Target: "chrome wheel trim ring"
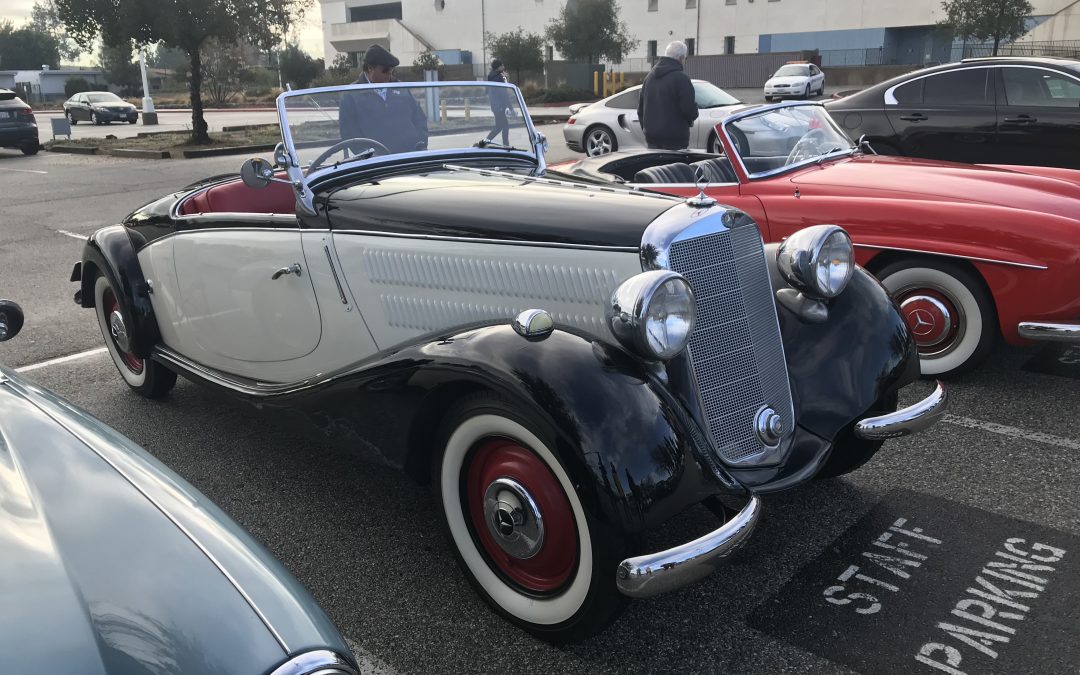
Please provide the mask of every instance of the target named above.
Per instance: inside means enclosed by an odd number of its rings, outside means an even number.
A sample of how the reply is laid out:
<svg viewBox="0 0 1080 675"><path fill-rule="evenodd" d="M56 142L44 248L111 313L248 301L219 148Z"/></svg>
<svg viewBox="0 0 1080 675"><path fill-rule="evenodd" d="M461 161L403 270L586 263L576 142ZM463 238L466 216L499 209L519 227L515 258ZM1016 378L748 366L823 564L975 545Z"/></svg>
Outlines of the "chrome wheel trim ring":
<svg viewBox="0 0 1080 675"><path fill-rule="evenodd" d="M530 559L538 553L544 543L544 528L543 517L535 500L524 486L510 478L503 477L494 481L487 487L484 497L484 510L489 531L496 542L507 554L519 559Z"/></svg>

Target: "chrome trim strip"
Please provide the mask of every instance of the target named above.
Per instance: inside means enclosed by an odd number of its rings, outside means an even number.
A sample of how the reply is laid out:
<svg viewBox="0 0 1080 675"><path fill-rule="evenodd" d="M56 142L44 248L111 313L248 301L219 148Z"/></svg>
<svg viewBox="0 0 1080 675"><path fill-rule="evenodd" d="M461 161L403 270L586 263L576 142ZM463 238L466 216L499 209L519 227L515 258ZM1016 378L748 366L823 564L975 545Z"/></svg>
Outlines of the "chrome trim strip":
<svg viewBox="0 0 1080 675"><path fill-rule="evenodd" d="M343 305L347 305L349 304L342 286L328 246L324 244L323 248L337 289L339 294L340 299Z"/></svg>
<svg viewBox="0 0 1080 675"><path fill-rule="evenodd" d="M327 375L289 383L268 383L231 376L206 366L197 363L162 345L153 348L152 357L167 365L179 368L218 386L244 395L261 398L266 398L294 393L328 383L338 378L359 370L359 368L354 367L333 375Z"/></svg>
<svg viewBox="0 0 1080 675"><path fill-rule="evenodd" d="M978 257L917 249L861 243L854 243L855 247L885 250L892 250L913 253L946 257L996 264L1008 265L1031 269L1044 270L1049 268L1045 265L1040 265L1004 260Z"/></svg>
<svg viewBox="0 0 1080 675"><path fill-rule="evenodd" d="M1019 335L1024 338L1034 340L1060 342L1080 342L1080 323L1072 324L1036 322L1021 322L1018 326Z"/></svg>
<svg viewBox="0 0 1080 675"><path fill-rule="evenodd" d="M635 598L652 597L676 590L708 576L728 557L743 545L753 531L761 512L761 503L758 497L752 496L749 501L735 517L716 530L690 542L656 553L625 559L618 565L616 582L620 593Z"/></svg>
<svg viewBox="0 0 1080 675"><path fill-rule="evenodd" d="M397 238L442 241L540 247L619 252L639 253L639 247L612 246L555 242L514 240L463 237L455 236L389 232L372 230L332 230L333 234L355 234Z"/></svg>
<svg viewBox="0 0 1080 675"><path fill-rule="evenodd" d="M125 472L96 448L94 443L69 422L50 409L48 404L69 406L71 413L81 417L82 413L60 399L54 401L39 395L34 385L28 386L21 381L7 378L5 384L51 419L70 433L109 466L151 504L198 548L236 590L287 654L291 651L285 640L250 596L224 566L189 530L160 503L144 490Z"/></svg>
<svg viewBox="0 0 1080 675"><path fill-rule="evenodd" d="M904 436L924 430L943 417L948 406L948 395L943 383L937 380L935 389L931 394L915 404L888 414L864 419L856 423L854 431L856 436L861 439L876 441Z"/></svg>
<svg viewBox="0 0 1080 675"><path fill-rule="evenodd" d="M359 675L359 673L351 662L341 655L329 650L316 650L297 655L292 657L269 673L269 675Z"/></svg>

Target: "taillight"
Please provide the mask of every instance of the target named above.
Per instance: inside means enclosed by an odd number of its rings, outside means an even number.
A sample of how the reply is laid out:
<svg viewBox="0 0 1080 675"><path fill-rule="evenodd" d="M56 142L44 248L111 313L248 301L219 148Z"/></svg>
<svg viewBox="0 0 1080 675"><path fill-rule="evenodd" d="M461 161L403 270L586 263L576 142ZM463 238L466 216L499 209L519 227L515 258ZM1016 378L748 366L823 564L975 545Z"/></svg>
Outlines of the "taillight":
<svg viewBox="0 0 1080 675"><path fill-rule="evenodd" d="M576 118L574 117L570 117L567 121L567 125L572 125L576 123Z"/></svg>
<svg viewBox="0 0 1080 675"><path fill-rule="evenodd" d="M35 121L35 117L32 109L28 107L17 110L17 117L25 121L31 122Z"/></svg>

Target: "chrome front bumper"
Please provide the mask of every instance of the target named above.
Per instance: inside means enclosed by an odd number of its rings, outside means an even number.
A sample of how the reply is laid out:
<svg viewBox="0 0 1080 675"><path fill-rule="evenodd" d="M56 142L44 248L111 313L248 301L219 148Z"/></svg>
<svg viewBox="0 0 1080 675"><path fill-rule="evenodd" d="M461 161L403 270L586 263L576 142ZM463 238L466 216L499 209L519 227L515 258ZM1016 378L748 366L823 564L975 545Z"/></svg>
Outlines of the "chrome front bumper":
<svg viewBox="0 0 1080 675"><path fill-rule="evenodd" d="M758 497L752 497L746 506L732 519L716 530L688 543L660 552L627 559L620 563L617 573L617 588L625 595L636 598L651 597L675 590L708 576L730 555L743 544L753 531L760 513L761 505Z"/></svg>
<svg viewBox="0 0 1080 675"><path fill-rule="evenodd" d="M915 404L889 414L863 419L856 424L854 431L856 436L861 439L875 441L903 436L918 432L932 425L943 416L947 408L948 397L944 385L938 380L935 390L928 396Z"/></svg>
<svg viewBox="0 0 1080 675"><path fill-rule="evenodd" d="M1080 342L1080 324L1025 322L1021 322L1018 327L1019 335L1024 338L1033 340L1067 342Z"/></svg>

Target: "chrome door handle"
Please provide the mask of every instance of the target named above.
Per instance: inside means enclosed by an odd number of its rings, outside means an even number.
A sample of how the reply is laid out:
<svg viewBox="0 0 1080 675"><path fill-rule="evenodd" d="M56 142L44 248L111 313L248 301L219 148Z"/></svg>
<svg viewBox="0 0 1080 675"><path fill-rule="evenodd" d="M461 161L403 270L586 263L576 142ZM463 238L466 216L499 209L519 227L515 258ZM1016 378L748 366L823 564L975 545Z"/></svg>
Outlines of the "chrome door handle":
<svg viewBox="0 0 1080 675"><path fill-rule="evenodd" d="M302 269L300 263L293 263L291 266L282 268L276 271L272 276L272 280L275 280L284 275L293 274L298 276L302 276Z"/></svg>

